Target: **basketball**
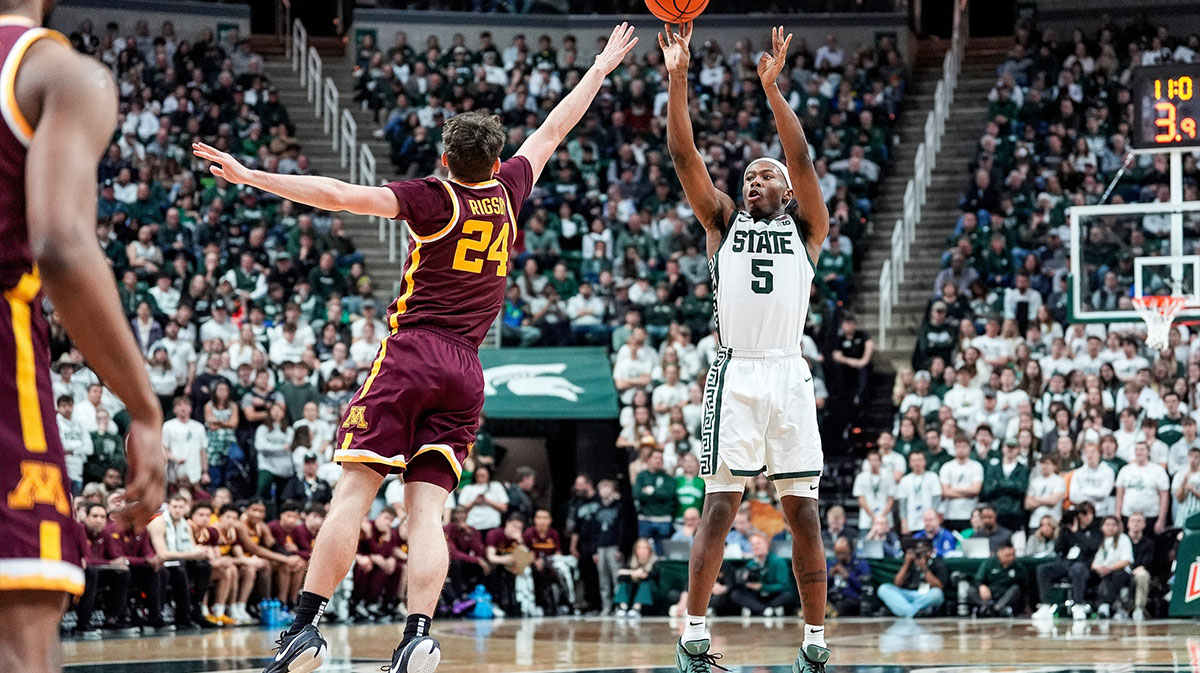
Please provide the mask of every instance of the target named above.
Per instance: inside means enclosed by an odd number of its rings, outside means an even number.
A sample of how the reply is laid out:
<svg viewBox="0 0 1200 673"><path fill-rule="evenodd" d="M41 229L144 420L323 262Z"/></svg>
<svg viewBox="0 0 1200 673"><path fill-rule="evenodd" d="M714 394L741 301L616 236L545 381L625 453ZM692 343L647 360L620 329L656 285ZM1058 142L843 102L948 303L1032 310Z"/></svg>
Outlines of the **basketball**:
<svg viewBox="0 0 1200 673"><path fill-rule="evenodd" d="M667 23L684 23L692 21L702 13L710 0L646 0L647 7L654 16Z"/></svg>

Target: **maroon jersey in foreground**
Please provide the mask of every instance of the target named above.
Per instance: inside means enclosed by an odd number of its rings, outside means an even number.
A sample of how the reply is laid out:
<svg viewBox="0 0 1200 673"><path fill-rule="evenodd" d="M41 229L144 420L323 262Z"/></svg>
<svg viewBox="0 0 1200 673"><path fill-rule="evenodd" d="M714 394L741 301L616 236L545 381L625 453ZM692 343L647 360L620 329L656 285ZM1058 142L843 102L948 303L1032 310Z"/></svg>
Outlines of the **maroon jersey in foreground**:
<svg viewBox="0 0 1200 673"><path fill-rule="evenodd" d="M532 189L532 172L528 159L518 156L503 163L495 179L473 184L431 178L389 183L399 202L397 218L406 220L412 233L401 294L389 309L389 323L392 330L420 326L436 327L464 337L479 345L500 311L509 268L509 253L516 240L516 221L518 210Z"/></svg>
<svg viewBox="0 0 1200 673"><path fill-rule="evenodd" d="M40 590L83 594L85 576L80 566L85 544L72 514L71 486L66 473L64 453L57 428L49 366L48 327L42 309L41 281L33 264L26 218L26 154L35 130L16 104L15 80L23 57L34 42L45 37L70 44L61 34L38 27L22 17L0 16L0 183L0 331L0 538L5 542L0 550L0 590Z"/></svg>

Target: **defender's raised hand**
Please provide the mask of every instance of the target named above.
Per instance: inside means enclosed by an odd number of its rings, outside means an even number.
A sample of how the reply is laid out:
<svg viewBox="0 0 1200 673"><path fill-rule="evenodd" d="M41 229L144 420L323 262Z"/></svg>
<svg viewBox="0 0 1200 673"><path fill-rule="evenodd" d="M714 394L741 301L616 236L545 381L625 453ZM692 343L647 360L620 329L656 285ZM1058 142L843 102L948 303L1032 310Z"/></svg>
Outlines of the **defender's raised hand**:
<svg viewBox="0 0 1200 673"><path fill-rule="evenodd" d="M626 22L623 23L615 27L607 42L603 51L595 57L594 67L602 68L606 74L615 69L624 59L626 55L638 43L638 38L633 37L634 28Z"/></svg>
<svg viewBox="0 0 1200 673"><path fill-rule="evenodd" d="M193 142L192 147L194 155L212 162L210 170L213 175L223 178L233 184L244 184L248 182L251 171L230 155L200 142Z"/></svg>
<svg viewBox="0 0 1200 673"><path fill-rule="evenodd" d="M785 38L783 26L772 28L772 49L770 53L764 53L760 58L757 68L760 79L763 85L774 84L787 61L787 52L793 34L788 33Z"/></svg>
<svg viewBox="0 0 1200 673"><path fill-rule="evenodd" d="M664 54L664 63L670 75L686 76L690 61L690 41L692 34L692 22L688 22L680 26L680 33L673 33L669 24L664 24L664 32L658 34L658 42Z"/></svg>

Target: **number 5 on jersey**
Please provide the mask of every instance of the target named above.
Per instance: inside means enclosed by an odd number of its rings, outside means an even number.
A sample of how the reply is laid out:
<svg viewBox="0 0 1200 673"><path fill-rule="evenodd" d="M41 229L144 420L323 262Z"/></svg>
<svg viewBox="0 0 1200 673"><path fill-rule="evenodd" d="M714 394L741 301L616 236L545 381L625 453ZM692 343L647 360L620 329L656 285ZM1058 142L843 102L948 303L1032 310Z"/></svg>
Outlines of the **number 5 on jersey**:
<svg viewBox="0 0 1200 673"><path fill-rule="evenodd" d="M496 275L502 277L507 276L509 253L508 233L510 224L507 220L502 223L499 232L493 237L494 224L486 220L469 219L464 222L462 229L464 236L458 243L452 267L455 270L478 274L483 273L484 254L486 250L486 260L497 262Z"/></svg>

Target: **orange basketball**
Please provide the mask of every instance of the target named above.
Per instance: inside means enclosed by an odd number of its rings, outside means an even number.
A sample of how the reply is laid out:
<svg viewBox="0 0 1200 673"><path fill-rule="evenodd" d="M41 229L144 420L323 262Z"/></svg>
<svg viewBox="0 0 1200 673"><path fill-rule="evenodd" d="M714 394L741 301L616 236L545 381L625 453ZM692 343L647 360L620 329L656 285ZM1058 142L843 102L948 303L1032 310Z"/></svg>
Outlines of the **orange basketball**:
<svg viewBox="0 0 1200 673"><path fill-rule="evenodd" d="M685 23L693 20L701 14L710 0L646 0L647 7L652 14L660 20L669 23Z"/></svg>

